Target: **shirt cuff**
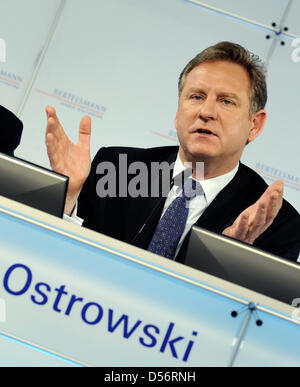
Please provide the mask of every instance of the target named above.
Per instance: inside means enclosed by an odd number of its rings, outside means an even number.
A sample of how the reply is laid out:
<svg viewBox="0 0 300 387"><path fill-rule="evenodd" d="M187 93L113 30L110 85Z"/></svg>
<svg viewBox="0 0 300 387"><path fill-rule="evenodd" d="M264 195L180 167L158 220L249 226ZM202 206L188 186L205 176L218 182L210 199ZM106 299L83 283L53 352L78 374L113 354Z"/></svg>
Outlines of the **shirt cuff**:
<svg viewBox="0 0 300 387"><path fill-rule="evenodd" d="M82 225L84 221L85 220L77 216L77 201L76 204L70 216L63 214L63 219L71 223L78 224L76 225L82 226Z"/></svg>

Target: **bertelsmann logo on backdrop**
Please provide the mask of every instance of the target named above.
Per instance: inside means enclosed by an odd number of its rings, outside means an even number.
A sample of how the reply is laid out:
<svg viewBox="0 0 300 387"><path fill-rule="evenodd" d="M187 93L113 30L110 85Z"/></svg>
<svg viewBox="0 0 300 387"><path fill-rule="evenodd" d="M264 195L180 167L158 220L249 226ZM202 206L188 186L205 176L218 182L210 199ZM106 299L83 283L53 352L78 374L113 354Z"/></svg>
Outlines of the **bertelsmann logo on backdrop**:
<svg viewBox="0 0 300 387"><path fill-rule="evenodd" d="M0 81L1 83L6 85L7 86L12 87L16 89L19 89L23 81L23 77L14 73L9 71L9 70L0 69Z"/></svg>
<svg viewBox="0 0 300 387"><path fill-rule="evenodd" d="M165 132L152 130L151 133L156 136L159 136L166 139L176 143L177 144L178 144L177 131L173 129L170 129L167 135Z"/></svg>
<svg viewBox="0 0 300 387"><path fill-rule="evenodd" d="M275 167L269 166L261 162L257 162L255 166L255 170L260 174L267 180L271 182L272 182L279 179L283 180L284 182L288 187L293 189L297 191L300 191L300 177L292 174L286 171L281 170Z"/></svg>
<svg viewBox="0 0 300 387"><path fill-rule="evenodd" d="M55 99L59 101L63 106L80 112L98 118L102 119L107 110L107 108L101 104L97 102L91 100L82 96L77 95L68 91L55 88L52 93L48 92L38 89L35 91L41 94Z"/></svg>

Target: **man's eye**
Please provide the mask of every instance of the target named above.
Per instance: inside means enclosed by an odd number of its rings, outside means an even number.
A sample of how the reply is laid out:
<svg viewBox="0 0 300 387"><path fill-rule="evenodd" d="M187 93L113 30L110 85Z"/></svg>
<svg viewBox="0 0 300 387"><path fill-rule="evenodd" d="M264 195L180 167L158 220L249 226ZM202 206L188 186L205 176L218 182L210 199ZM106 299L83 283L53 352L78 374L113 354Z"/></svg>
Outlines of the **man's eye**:
<svg viewBox="0 0 300 387"><path fill-rule="evenodd" d="M191 99L197 100L201 100L202 98L202 96L198 95L193 95L192 94Z"/></svg>
<svg viewBox="0 0 300 387"><path fill-rule="evenodd" d="M228 99L223 99L222 102L226 105L234 105L234 102Z"/></svg>

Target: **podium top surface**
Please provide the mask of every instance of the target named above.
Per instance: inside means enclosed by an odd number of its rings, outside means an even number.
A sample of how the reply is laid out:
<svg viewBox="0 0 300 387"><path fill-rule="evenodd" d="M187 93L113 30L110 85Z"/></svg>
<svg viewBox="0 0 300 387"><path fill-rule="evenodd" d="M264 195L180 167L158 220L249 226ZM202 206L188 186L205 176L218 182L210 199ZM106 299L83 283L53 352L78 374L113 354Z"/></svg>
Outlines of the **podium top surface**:
<svg viewBox="0 0 300 387"><path fill-rule="evenodd" d="M240 351L238 358L242 361L249 359L256 364L264 364L271 359L273 364L296 364L300 358L299 320L294 317L295 308L240 286L97 233L10 200L0 197L0 243L1 247L0 284L0 298L7 306L7 317L3 316L4 307L0 305L0 342L7 350L0 360L1 364L16 364L18 353L22 358L22 364L55 364L99 366L204 366L232 364L237 352L233 350L242 346L241 340L236 341L238 336L242 337L247 323L247 351ZM271 354L267 359L263 354L267 351ZM257 321L262 321L263 325L259 327ZM43 357L36 357L39 352Z"/></svg>
<svg viewBox="0 0 300 387"><path fill-rule="evenodd" d="M246 305L250 302L255 304L257 308L292 322L297 323L291 316L294 310L292 306L279 301L230 282L179 263L171 261L142 249L85 228L14 201L0 196L0 213L5 214L22 221L40 228L62 236L67 239L74 240L81 244L95 248L131 262L142 267L146 267L157 272L218 294Z"/></svg>

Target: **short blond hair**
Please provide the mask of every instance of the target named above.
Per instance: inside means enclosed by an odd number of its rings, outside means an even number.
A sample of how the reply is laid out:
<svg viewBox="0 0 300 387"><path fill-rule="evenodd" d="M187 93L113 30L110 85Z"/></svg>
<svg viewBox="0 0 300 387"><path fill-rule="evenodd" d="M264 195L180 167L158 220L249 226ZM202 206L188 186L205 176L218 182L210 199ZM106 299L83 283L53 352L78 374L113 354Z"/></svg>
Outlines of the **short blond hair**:
<svg viewBox="0 0 300 387"><path fill-rule="evenodd" d="M267 100L266 69L264 64L257 55L255 55L247 50L243 47L235 43L225 41L209 47L201 52L188 63L180 75L178 86L180 96L182 91L188 74L196 67L204 63L222 60L223 61L227 61L241 65L248 73L250 80L250 114L253 114L258 111L265 108Z"/></svg>

